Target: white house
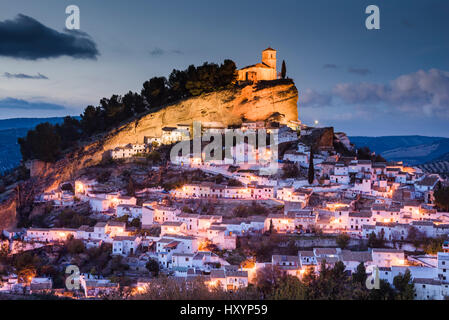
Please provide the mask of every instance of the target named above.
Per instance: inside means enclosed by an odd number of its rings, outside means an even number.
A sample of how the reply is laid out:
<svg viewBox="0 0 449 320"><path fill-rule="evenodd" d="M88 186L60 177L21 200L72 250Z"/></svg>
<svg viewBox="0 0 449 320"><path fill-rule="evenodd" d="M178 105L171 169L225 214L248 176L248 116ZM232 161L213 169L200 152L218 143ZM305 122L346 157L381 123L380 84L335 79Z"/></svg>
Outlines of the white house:
<svg viewBox="0 0 449 320"><path fill-rule="evenodd" d="M139 245L141 241L141 238L136 236L116 236L113 239L112 245L113 243L112 254L115 255L120 255L125 256L132 255L136 252Z"/></svg>

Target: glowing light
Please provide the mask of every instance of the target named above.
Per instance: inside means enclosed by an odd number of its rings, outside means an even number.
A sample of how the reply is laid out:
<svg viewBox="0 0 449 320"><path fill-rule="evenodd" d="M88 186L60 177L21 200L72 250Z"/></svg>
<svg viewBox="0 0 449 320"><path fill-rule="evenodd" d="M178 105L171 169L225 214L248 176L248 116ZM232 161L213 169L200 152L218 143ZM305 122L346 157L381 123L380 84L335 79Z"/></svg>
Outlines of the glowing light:
<svg viewBox="0 0 449 320"><path fill-rule="evenodd" d="M84 191L84 187L82 183L78 182L76 182L75 189L76 193L83 193Z"/></svg>
<svg viewBox="0 0 449 320"><path fill-rule="evenodd" d="M316 119L314 122L315 125L318 125L319 123L318 119L317 121Z"/></svg>

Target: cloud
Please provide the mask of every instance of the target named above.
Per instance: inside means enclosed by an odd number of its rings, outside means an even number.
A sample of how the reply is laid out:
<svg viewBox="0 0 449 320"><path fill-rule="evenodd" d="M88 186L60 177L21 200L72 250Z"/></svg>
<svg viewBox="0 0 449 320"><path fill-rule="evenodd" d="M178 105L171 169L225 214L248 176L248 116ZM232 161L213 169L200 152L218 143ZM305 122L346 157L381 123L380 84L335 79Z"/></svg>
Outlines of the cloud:
<svg viewBox="0 0 449 320"><path fill-rule="evenodd" d="M305 108L310 107L321 107L328 106L332 104L332 95L331 95L327 93L320 93L315 90L311 89L308 89L304 90L300 95L300 106Z"/></svg>
<svg viewBox="0 0 449 320"><path fill-rule="evenodd" d="M371 70L364 68L354 68L350 67L349 69L348 67L348 72L351 73L359 75L365 76L372 73Z"/></svg>
<svg viewBox="0 0 449 320"><path fill-rule="evenodd" d="M0 56L31 60L54 58L63 56L67 56L78 59L96 59L99 54L96 44L86 33L80 31L66 30L62 33L48 27L28 16L20 14L13 20L0 21Z"/></svg>
<svg viewBox="0 0 449 320"><path fill-rule="evenodd" d="M160 56L166 53L165 52L163 49L160 48L157 48L153 49L151 52L150 50L150 55L155 56Z"/></svg>
<svg viewBox="0 0 449 320"><path fill-rule="evenodd" d="M386 90L387 90L385 85L364 82L355 84L351 83L344 83L338 84L334 87L332 91L335 97L342 99L345 103L352 104L378 103L382 102Z"/></svg>
<svg viewBox="0 0 449 320"><path fill-rule="evenodd" d="M36 75L31 75L20 73L16 74L12 74L8 72L5 72L3 76L9 79L27 79L42 80L46 80L50 79L46 76L40 73L39 73Z"/></svg>
<svg viewBox="0 0 449 320"><path fill-rule="evenodd" d="M180 55L184 53L182 51L177 49L171 50L168 51L157 47L150 51L150 55L155 56L161 56L163 55L172 53L173 54L178 54Z"/></svg>
<svg viewBox="0 0 449 320"><path fill-rule="evenodd" d="M334 86L330 92L319 92L313 89L305 89L300 96L300 106L305 108L310 107L321 108L333 106L350 106L358 108L363 108L369 112L398 112L402 114L435 117L439 117L449 119L449 72L436 69L432 69L427 71L421 70L414 73L402 75L386 84L380 83L363 82L355 83L340 83Z"/></svg>
<svg viewBox="0 0 449 320"><path fill-rule="evenodd" d="M12 98L5 98L0 100L0 109L9 109L32 110L64 110L67 108L65 106L44 102L30 102L25 100Z"/></svg>
<svg viewBox="0 0 449 320"><path fill-rule="evenodd" d="M323 69L336 69L337 67L337 65L335 64L324 64L323 67Z"/></svg>
<svg viewBox="0 0 449 320"><path fill-rule="evenodd" d="M367 83L367 82L353 84L349 83L336 85L333 89L334 96L340 98L343 102L351 104L383 104L398 111L405 112L410 112L432 116L441 116L449 119L449 72L436 69L432 69L428 71L421 70L415 73L403 75L393 80L388 84Z"/></svg>

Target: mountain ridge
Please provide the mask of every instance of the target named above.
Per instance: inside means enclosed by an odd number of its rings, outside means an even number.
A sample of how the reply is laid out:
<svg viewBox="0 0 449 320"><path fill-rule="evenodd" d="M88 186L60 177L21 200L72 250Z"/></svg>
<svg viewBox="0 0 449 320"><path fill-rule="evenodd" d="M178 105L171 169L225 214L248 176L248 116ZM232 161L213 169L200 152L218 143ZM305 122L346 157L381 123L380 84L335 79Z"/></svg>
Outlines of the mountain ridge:
<svg viewBox="0 0 449 320"><path fill-rule="evenodd" d="M427 163L431 163L440 159L445 160L449 155L449 138L441 137L432 137L416 135L410 136L392 136L370 137L359 137L361 136L350 137L351 142L356 145L357 148L368 147L373 151L381 155L388 160L395 161L403 161L410 165L419 165Z"/></svg>

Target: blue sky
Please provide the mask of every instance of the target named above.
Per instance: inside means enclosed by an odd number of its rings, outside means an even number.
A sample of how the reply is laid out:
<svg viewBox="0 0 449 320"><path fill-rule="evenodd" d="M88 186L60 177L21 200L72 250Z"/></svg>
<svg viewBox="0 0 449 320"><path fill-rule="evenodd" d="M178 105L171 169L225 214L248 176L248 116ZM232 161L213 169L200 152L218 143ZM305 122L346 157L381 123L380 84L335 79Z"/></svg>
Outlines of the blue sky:
<svg viewBox="0 0 449 320"><path fill-rule="evenodd" d="M191 64L200 64L206 61L220 62L229 57L241 67L258 62L262 50L271 45L278 50L278 59L285 59L289 76L294 79L300 93L299 114L302 121L311 125L316 119L324 126L332 126L351 135L364 135L371 136L416 134L449 137L449 12L449 2L444 0L408 1L375 0L253 1L179 0L165 1L135 0L131 1L75 0L4 0L0 5L0 118L78 115L87 104L97 104L102 97L140 90L143 82L153 76L168 75L173 68L182 69ZM13 39L8 42L1 38L5 32L29 21L35 21L56 32L33 47L31 55L24 56ZM79 6L81 13L81 31L87 35L65 35L65 8L72 4ZM381 15L381 30L366 30L365 25L365 8L371 4L379 5ZM76 49L70 39L76 39Z"/></svg>

